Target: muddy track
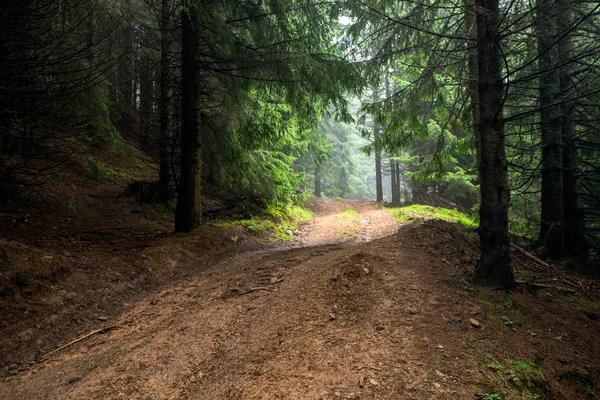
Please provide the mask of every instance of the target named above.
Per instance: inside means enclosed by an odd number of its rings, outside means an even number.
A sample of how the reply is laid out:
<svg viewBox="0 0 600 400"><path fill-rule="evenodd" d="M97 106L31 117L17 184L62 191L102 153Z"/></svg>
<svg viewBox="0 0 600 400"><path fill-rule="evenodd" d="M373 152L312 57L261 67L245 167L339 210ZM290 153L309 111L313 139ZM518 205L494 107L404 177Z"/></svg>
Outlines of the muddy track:
<svg viewBox="0 0 600 400"><path fill-rule="evenodd" d="M551 295L538 298L515 294L513 309L506 309L499 293L465 290L463 276L472 266L469 254L451 235L427 225L406 225L398 233L393 217L375 203L332 200L314 201L315 216L292 243L258 251L230 253L176 285L143 298L122 315L93 329L111 328L85 338L0 381L0 399L428 399L472 399L499 390L494 383L497 376L486 367L492 357L500 363L539 352L549 355L543 362L550 374L595 360L600 342L586 318L574 316L568 304L554 303L551 311L547 305ZM568 346L549 340L541 341L527 331L575 338L587 329L586 341L578 345L575 357ZM498 316L512 314L523 327L509 330ZM560 394L565 383L556 378L547 385ZM576 389L554 398L578 399ZM477 318L482 325L475 328L469 320ZM155 254L172 257L163 250Z"/></svg>
<svg viewBox="0 0 600 400"><path fill-rule="evenodd" d="M239 395L246 398L246 391L228 388L216 377L215 370L247 374L244 357L266 359L294 323L293 319L307 312L320 322L329 320L334 309L319 312L316 306L309 310L304 308L321 297L318 293L309 294L317 287L309 282L315 274L311 271L300 272L299 266L311 268L318 265L321 270L317 276L326 281L339 272L327 268L331 260L343 256L351 247L395 232L396 224L392 216L374 202L357 202L341 200L314 200L315 217L303 227L295 240L278 246L226 257L187 282L145 299L114 323L102 325L92 331L107 328L53 354L19 375L7 378L0 388L0 398L10 394L16 398L138 398L144 393L152 398L184 397L193 392L191 382L212 380L220 387L219 396L199 398L234 398ZM223 363L226 354L244 339L250 327L254 327L254 341L250 347L244 346L250 354ZM358 213L345 213L350 208Z"/></svg>

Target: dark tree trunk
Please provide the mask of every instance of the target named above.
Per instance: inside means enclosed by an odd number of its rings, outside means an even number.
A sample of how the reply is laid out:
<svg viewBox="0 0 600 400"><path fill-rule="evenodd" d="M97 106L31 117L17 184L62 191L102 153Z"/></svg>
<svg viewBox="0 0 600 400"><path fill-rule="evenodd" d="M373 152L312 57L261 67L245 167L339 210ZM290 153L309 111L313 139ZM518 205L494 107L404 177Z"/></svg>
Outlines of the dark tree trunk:
<svg viewBox="0 0 600 400"><path fill-rule="evenodd" d="M138 116L139 116L139 133L141 136L141 144L146 151L151 151L153 141L151 129L153 120L153 101L154 97L153 88L153 73L151 61L148 57L142 56L140 60L139 73L139 82L140 104Z"/></svg>
<svg viewBox="0 0 600 400"><path fill-rule="evenodd" d="M320 170L320 164L316 163L315 168L315 172L314 191L314 195L319 198L322 197L321 183Z"/></svg>
<svg viewBox="0 0 600 400"><path fill-rule="evenodd" d="M475 140L476 156L476 160L480 159L481 142L479 132L479 94L477 88L478 69L477 46L476 40L477 38L477 32L476 15L475 0L464 0L465 14L465 22L466 34L469 39L467 43L468 65L468 73L469 73L467 89L470 97L472 122L473 126L472 130Z"/></svg>
<svg viewBox="0 0 600 400"><path fill-rule="evenodd" d="M395 162L396 180L396 196L398 204L402 203L402 180L403 172L401 168L401 163L399 162Z"/></svg>
<svg viewBox="0 0 600 400"><path fill-rule="evenodd" d="M115 105L117 106L120 116L118 126L120 131L129 133L132 127L133 121L133 116L135 112L134 105L133 82L134 69L133 68L133 58L134 38L133 29L126 24L121 35L121 39L118 43L122 46L120 50L122 58L117 71L118 81L118 86Z"/></svg>
<svg viewBox="0 0 600 400"><path fill-rule="evenodd" d="M376 201L379 202L383 201L382 177L381 160L380 132L379 126L375 116L373 116L373 139L375 151L375 163L376 185ZM377 87L373 89L373 102L379 102L379 90Z"/></svg>
<svg viewBox="0 0 600 400"><path fill-rule="evenodd" d="M395 161L390 158L389 163L390 167L389 169L390 173L391 193L391 203L393 204L397 204L397 200L396 196L397 190L397 183L395 169Z"/></svg>
<svg viewBox="0 0 600 400"><path fill-rule="evenodd" d="M401 203L401 185L400 176L396 173L399 166L399 161L393 161L393 165L390 165L390 171L392 178L393 183L392 198L392 202L396 204Z"/></svg>
<svg viewBox="0 0 600 400"><path fill-rule="evenodd" d="M197 10L193 3L181 11L182 27L181 76L181 167L178 196L175 215L175 232L183 231L188 232L195 228L201 221L202 207L200 191L201 187L201 148L199 128L199 113L198 109L199 97L199 65L197 56L199 41Z"/></svg>
<svg viewBox="0 0 600 400"><path fill-rule="evenodd" d="M383 202L382 174L381 159L381 150L377 143L379 139L379 130L376 125L375 132L375 137L376 145L375 158L376 180L376 202Z"/></svg>
<svg viewBox="0 0 600 400"><path fill-rule="evenodd" d="M159 146L159 185L164 194L168 195L171 181L170 150L171 139L170 120L170 108L171 86L169 68L169 53L171 45L170 26L170 0L162 0L161 5L161 24L160 28L161 34L160 80L160 90L159 117L160 121Z"/></svg>
<svg viewBox="0 0 600 400"><path fill-rule="evenodd" d="M481 251L480 259L475 269L474 281L480 284L508 289L514 286L515 281L512 270L508 229L508 210L510 195L507 173L507 161L505 151L504 124L502 111L504 88L502 80L500 43L498 38L500 14L499 9L499 0L476 0L477 10L478 85L480 118L478 127L481 143L479 166L481 197L479 234Z"/></svg>
<svg viewBox="0 0 600 400"><path fill-rule="evenodd" d="M579 158L576 147L574 113L574 102L568 100L573 98L575 91L574 77L572 75L572 67L569 62L572 58L572 33L564 34L571 28L572 14L572 0L558 0L555 6L556 12L557 34L563 36L558 45L558 53L560 92L562 103L560 107L561 122L563 181L563 220L565 252L567 256L583 257L587 256L588 248L587 239L582 235L583 225L583 215L578 197L579 183L578 173L579 163Z"/></svg>
<svg viewBox="0 0 600 400"><path fill-rule="evenodd" d="M542 186L540 244L545 246L551 258L561 258L564 254L562 186L563 184L561 134L561 122L559 106L553 105L557 102L559 94L558 53L555 43L557 37L556 32L554 0L539 0L537 4L537 21L536 25L538 41L538 67L541 74L539 79L540 111L540 120L542 151Z"/></svg>

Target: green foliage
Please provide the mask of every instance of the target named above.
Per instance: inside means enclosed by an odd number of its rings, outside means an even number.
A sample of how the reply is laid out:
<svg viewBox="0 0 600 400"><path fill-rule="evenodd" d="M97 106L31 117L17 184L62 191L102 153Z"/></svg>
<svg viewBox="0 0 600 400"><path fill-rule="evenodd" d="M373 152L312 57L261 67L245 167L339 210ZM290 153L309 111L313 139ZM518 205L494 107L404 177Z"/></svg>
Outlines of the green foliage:
<svg viewBox="0 0 600 400"><path fill-rule="evenodd" d="M538 365L521 360L508 360L504 362L498 360L494 357L488 356L493 362L485 364L485 370L481 372L486 376L486 380L496 381L503 389L497 391L490 399L509 398L516 398L537 399L546 392L547 381L542 371Z"/></svg>
<svg viewBox="0 0 600 400"><path fill-rule="evenodd" d="M358 219L359 217L359 215L357 211L351 208L348 208L348 209L337 214L340 216L340 217L348 219Z"/></svg>
<svg viewBox="0 0 600 400"><path fill-rule="evenodd" d="M491 393L493 394L485 394L482 396L482 400L503 400L503 397L500 395L496 393Z"/></svg>
<svg viewBox="0 0 600 400"><path fill-rule="evenodd" d="M109 85L106 81L102 83L94 86L90 91L89 95L84 98L79 106L81 115L89 120L88 133L83 137L87 142L97 145L115 145L119 143L123 140L119 132L112 123L110 116L108 95L109 97Z"/></svg>
<svg viewBox="0 0 600 400"><path fill-rule="evenodd" d="M337 197L349 199L370 200L375 198L374 175L374 160L357 150L367 142L359 136L358 130L347 124L326 116L316 128L306 134L306 150L297 161L295 165L297 169L303 172L305 179L305 187L312 186L315 179L315 173L319 174L323 196L333 198Z"/></svg>
<svg viewBox="0 0 600 400"><path fill-rule="evenodd" d="M311 150L322 149L314 154L320 162L328 163L328 150L321 146L325 143L309 133L319 122L326 109L347 120L346 91L357 92L363 83L359 78L359 66L344 59L340 49L331 45L337 34L336 19L337 5L327 3L307 3L299 7L293 2L277 1L257 3L249 8L245 4L232 2L227 3L211 2L203 5L205 12L199 13L199 28L207 42L202 44L202 65L208 67L202 70L202 123L205 164L209 166L210 180L219 185L251 190L261 196L267 205L282 207L300 203L307 196L299 191L305 184L305 172L298 170L297 160Z"/></svg>
<svg viewBox="0 0 600 400"><path fill-rule="evenodd" d="M120 167L115 167L96 160L95 158L89 156L85 158L85 166L87 170L87 176L91 179L97 181L103 181L120 177L123 177L127 175L127 171Z"/></svg>
<svg viewBox="0 0 600 400"><path fill-rule="evenodd" d="M111 174L111 168L103 163L99 162L93 158L89 157L87 160L88 166L88 176L92 179L99 181L108 179Z"/></svg>
<svg viewBox="0 0 600 400"><path fill-rule="evenodd" d="M415 204L410 206L398 208L387 208L395 217L398 222L406 222L412 220L426 218L432 218L452 222L456 222L469 227L475 227L478 225L470 217L458 211L439 207L435 207Z"/></svg>
<svg viewBox="0 0 600 400"><path fill-rule="evenodd" d="M270 205L265 210L265 216L248 219L225 221L218 221L213 223L214 226L232 227L238 225L244 228L247 233L254 236L270 237L282 241L286 241L292 239L297 230L298 226L312 217L313 213L305 208L297 205L281 207L280 208Z"/></svg>

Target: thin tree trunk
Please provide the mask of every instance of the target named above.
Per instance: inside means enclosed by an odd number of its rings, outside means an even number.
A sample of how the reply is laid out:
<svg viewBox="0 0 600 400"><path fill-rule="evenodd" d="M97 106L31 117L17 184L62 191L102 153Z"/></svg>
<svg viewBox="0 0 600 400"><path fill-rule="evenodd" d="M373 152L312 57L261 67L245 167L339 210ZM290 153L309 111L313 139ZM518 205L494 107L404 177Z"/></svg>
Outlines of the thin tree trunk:
<svg viewBox="0 0 600 400"><path fill-rule="evenodd" d="M151 129L153 117L152 113L154 93L153 92L153 79L152 66L149 58L143 55L142 55L140 60L139 75L140 88L139 93L140 93L139 124L142 146L148 151L152 150L152 146Z"/></svg>
<svg viewBox="0 0 600 400"><path fill-rule="evenodd" d="M570 256L583 257L587 256L588 246L587 241L582 233L583 227L583 214L580 206L578 193L579 185L578 171L579 165L579 157L577 152L575 136L574 107L574 101L564 101L571 99L575 93L575 85L572 73L572 67L569 61L572 57L572 33L564 34L570 27L572 19L572 0L557 0L555 7L557 11L556 19L557 27L557 33L563 37L558 44L558 53L560 92L560 97L563 102L560 108L561 122L563 179L563 218L565 253Z"/></svg>
<svg viewBox="0 0 600 400"><path fill-rule="evenodd" d="M376 202L383 202L382 174L381 159L381 151L380 147L376 144L375 159L376 179ZM376 137L376 143L379 139L379 129L376 125L375 133Z"/></svg>
<svg viewBox="0 0 600 400"><path fill-rule="evenodd" d="M381 159L380 132L380 128L377 121L375 116L373 116L373 137L375 149L375 163L376 185L376 202L382 202L383 200L382 178ZM373 102L379 102L379 92L377 87L373 89Z"/></svg>
<svg viewBox="0 0 600 400"><path fill-rule="evenodd" d="M394 166L395 186L395 195L397 205L402 203L401 192L401 171L400 164L399 160L394 162Z"/></svg>
<svg viewBox="0 0 600 400"><path fill-rule="evenodd" d="M181 110L182 114L181 143L181 169L178 196L175 215L175 232L184 231L188 232L195 228L201 221L202 210L201 195L201 148L199 126L199 113L198 109L199 97L199 65L197 56L199 41L197 10L192 2L181 11L182 27L181 78Z"/></svg>
<svg viewBox="0 0 600 400"><path fill-rule="evenodd" d="M170 0L162 0L161 5L161 47L160 70L160 107L159 160L159 185L165 197L169 195L169 188L171 181L169 148L171 140L170 119L170 108L171 86L169 70L169 53L171 45L170 26Z"/></svg>
<svg viewBox="0 0 600 400"><path fill-rule="evenodd" d="M391 191L391 203L395 205L397 200L396 195L397 190L396 187L397 183L396 179L395 168L395 161L390 158L389 163L390 167L389 169L390 173Z"/></svg>
<svg viewBox="0 0 600 400"><path fill-rule="evenodd" d="M468 84L467 88L471 103L471 113L476 152L476 160L480 160L480 154L481 142L479 132L479 95L477 87L478 68L477 47L476 38L477 40L477 32L476 15L475 0L464 0L465 14L465 20L466 34L469 39L467 43L468 65Z"/></svg>
<svg viewBox="0 0 600 400"><path fill-rule="evenodd" d="M316 162L315 167L315 172L314 191L314 195L319 198L322 197L321 184L320 169L321 171L320 164Z"/></svg>
<svg viewBox="0 0 600 400"><path fill-rule="evenodd" d="M478 163L480 180L481 196L479 237L481 250L480 259L475 269L474 281L480 284L508 289L514 286L515 280L512 272L508 226L508 208L510 195L507 172L507 161L505 151L504 124L502 110L504 90L501 67L501 52L499 40L499 0L476 0L477 10L478 85L480 120L478 126L481 142L480 158Z"/></svg>
<svg viewBox="0 0 600 400"><path fill-rule="evenodd" d="M553 258L561 258L564 254L562 186L563 184L561 134L561 122L559 106L551 106L558 100L559 92L558 53L557 48L554 44L556 40L556 27L554 15L557 11L553 8L554 0L539 0L537 4L537 18L536 25L538 40L538 49L539 71L542 72L539 79L541 140L542 144L542 185L540 241L547 249L549 256Z"/></svg>
<svg viewBox="0 0 600 400"><path fill-rule="evenodd" d="M123 29L119 43L122 45L121 52L123 59L119 66L117 73L118 79L118 85L117 100L116 104L120 112L119 127L120 131L130 131L132 127L132 118L134 114L133 78L134 74L133 61L134 33L132 28L126 24Z"/></svg>

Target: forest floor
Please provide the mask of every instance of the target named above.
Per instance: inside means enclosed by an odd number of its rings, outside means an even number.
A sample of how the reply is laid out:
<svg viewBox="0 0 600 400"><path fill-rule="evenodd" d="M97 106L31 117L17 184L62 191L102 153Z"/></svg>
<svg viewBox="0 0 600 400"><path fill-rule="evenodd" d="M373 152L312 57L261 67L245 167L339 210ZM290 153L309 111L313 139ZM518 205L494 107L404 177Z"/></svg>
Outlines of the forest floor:
<svg viewBox="0 0 600 400"><path fill-rule="evenodd" d="M41 268L49 268L56 276L48 283L0 297L0 399L482 399L541 398L592 399L600 391L600 328L598 303L583 296L550 288L507 294L473 286L467 281L477 256L469 242L457 239L457 235L474 238L474 233L460 225L433 221L398 226L392 215L377 203L313 198L309 204L316 214L290 242L266 243L245 235L240 228L222 228L206 225L189 235L165 235L172 226L157 210L126 199L115 201L122 188L106 186L103 190L79 188L74 207L90 217L85 221L58 215L29 215L3 224L0 259L14 267L24 258Z"/></svg>

